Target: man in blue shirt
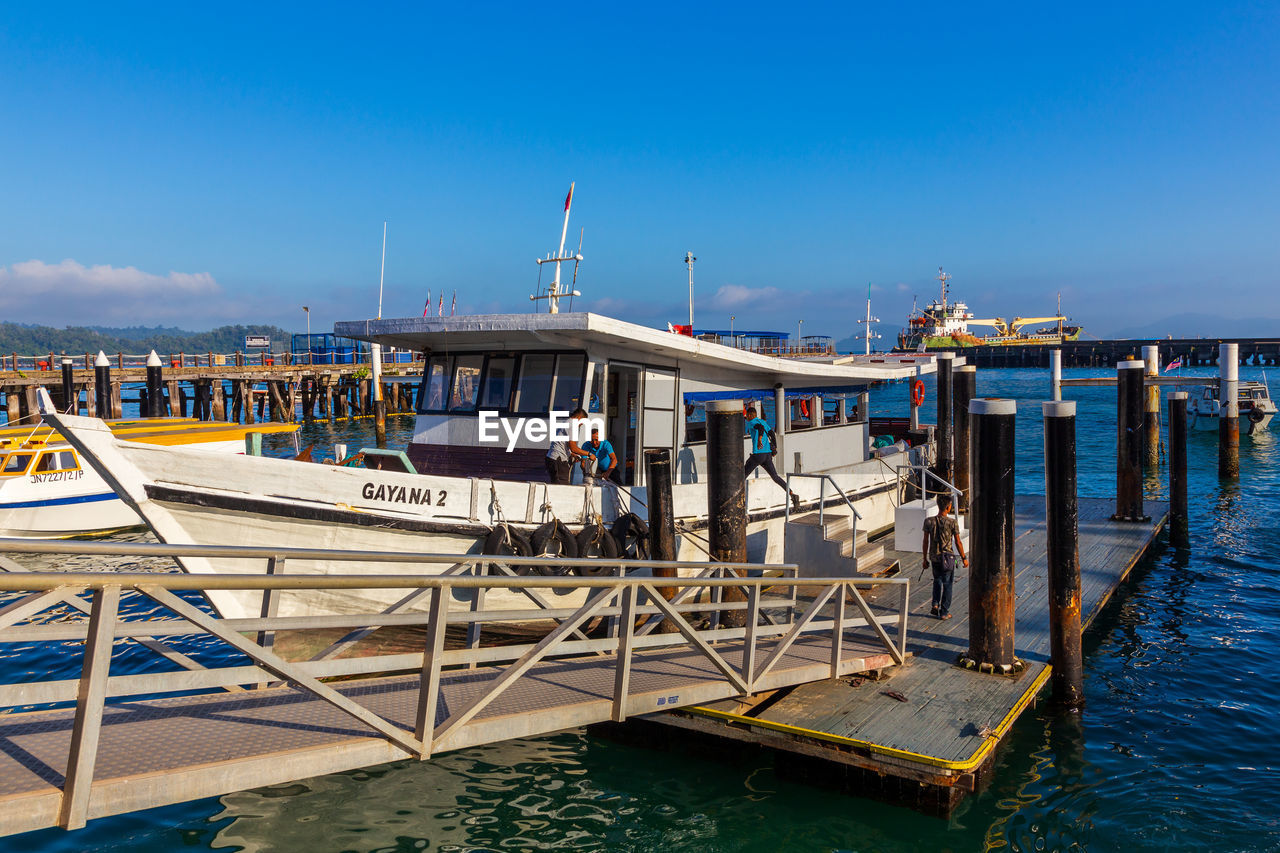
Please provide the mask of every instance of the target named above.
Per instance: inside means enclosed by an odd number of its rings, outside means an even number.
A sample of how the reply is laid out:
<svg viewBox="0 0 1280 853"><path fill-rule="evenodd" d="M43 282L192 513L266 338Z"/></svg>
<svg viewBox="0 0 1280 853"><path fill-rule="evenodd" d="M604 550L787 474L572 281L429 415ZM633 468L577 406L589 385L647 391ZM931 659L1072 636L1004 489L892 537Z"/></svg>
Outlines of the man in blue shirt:
<svg viewBox="0 0 1280 853"><path fill-rule="evenodd" d="M774 449L770 435L772 431L767 422L758 416L754 406L749 406L746 411L746 435L750 440L751 451L745 465L745 476L749 476L758 467L763 468L780 487L787 490L794 509L799 511L799 496L788 490L786 481L779 475L772 460Z"/></svg>
<svg viewBox="0 0 1280 853"><path fill-rule="evenodd" d="M617 456L609 441L600 437L598 429L592 429L590 441L581 446L595 462L595 478L605 480L613 480L617 467Z"/></svg>

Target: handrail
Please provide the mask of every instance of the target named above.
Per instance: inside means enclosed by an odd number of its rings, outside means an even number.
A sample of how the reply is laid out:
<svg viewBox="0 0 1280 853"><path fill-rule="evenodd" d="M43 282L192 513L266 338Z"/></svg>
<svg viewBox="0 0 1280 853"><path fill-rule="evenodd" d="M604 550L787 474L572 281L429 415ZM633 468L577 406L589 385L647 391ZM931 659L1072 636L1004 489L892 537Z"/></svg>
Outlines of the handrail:
<svg viewBox="0 0 1280 853"><path fill-rule="evenodd" d="M812 679L848 675L873 654L905 662L910 578L822 578L738 576L725 567L750 565L757 570L795 567L755 564L690 563L705 570L702 577L657 578L626 575L624 567L677 565L675 561L581 560L620 568L615 577L516 577L505 564L514 558L485 555L425 555L431 563L486 564L502 575L333 575L284 573L286 559L322 558L331 561L414 561L420 555L313 549L269 549L141 543L43 542L3 539L0 552L130 555L213 553L270 561L261 575L24 571L10 560L0 575L0 590L28 592L27 596L0 598L0 643L84 641L80 672L74 678L0 684L0 708L66 701L75 702L59 825L76 829L86 822L106 698L251 688L277 684L338 709L385 743L388 753L427 758L437 752L508 737L478 715L540 662L553 658L561 665L600 667L612 674L613 694L593 721L615 720L702 700L696 697L656 699L652 683L633 691L629 675L641 652L667 653L680 646L710 661L701 678L721 697L743 696ZM406 730L323 678L417 671L415 727ZM360 614L279 616L272 590L402 589L411 591L384 610L376 595ZM426 642L413 652L375 652L367 656L332 658L331 653L384 626L425 625ZM174 593L179 590L263 590L260 618L223 618ZM357 629L310 660L287 659L274 649L275 632L336 627ZM182 667L177 670L112 675L112 646L117 640L136 642ZM481 646L479 624L517 621L554 623L535 643ZM212 638L249 658L249 663L200 661L163 640L192 635ZM445 695L442 690L455 667L499 666L478 693ZM538 609L484 608L484 590L517 590L532 598ZM580 589L583 594L552 609L530 593L536 589ZM821 663L788 655L797 641L815 643L830 646ZM795 599L765 594L774 588L814 588L814 596L796 616ZM85 615L80 621L26 621L67 605ZM467 625L469 641L464 649L444 646L448 625ZM141 613L120 612L124 594L145 596L154 606ZM612 621L609 637L588 636L586 625L598 616ZM669 600L658 589L671 586L708 590L696 599L689 588ZM862 630L863 652L849 653L850 630ZM562 727L563 717L544 716L539 732ZM869 601L861 593L876 588L897 592ZM665 620L678 633L657 633L648 629ZM454 591L475 590L470 607ZM738 596L716 595L716 588L737 588ZM517 556L520 565L541 561ZM736 625L719 614L737 614ZM764 611L788 614L779 621ZM714 614L708 628L699 617Z"/></svg>
<svg viewBox="0 0 1280 853"><path fill-rule="evenodd" d="M919 470L922 474L920 483L921 501L927 499L928 491L926 477L931 477L951 492L954 506L958 512L961 505L961 490L956 486L930 470L926 464L917 465L908 463L898 466L899 470L906 468L913 470Z"/></svg>
<svg viewBox="0 0 1280 853"><path fill-rule="evenodd" d="M792 472L787 474L787 487L790 492L791 477L819 479L820 483L819 508L819 518L818 523L820 528L824 525L825 513L825 491L826 483L829 482L854 515L851 521L853 537L856 541L857 533L857 521L864 519L844 491L829 474ZM784 516L784 524L789 522L791 503L788 502Z"/></svg>

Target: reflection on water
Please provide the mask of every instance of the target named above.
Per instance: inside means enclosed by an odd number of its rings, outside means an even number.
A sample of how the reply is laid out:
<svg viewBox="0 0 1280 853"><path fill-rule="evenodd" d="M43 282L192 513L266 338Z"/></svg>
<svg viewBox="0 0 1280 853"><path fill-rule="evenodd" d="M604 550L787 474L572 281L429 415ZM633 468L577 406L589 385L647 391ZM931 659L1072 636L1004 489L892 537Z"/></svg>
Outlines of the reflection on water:
<svg viewBox="0 0 1280 853"><path fill-rule="evenodd" d="M1024 715L998 755L991 786L946 821L780 779L767 756L746 750L731 758L710 759L607 742L579 731L439 755L426 762L408 761L95 822L83 833L42 832L0 841L0 850L125 850L372 851L533 849L728 851L816 850L1272 850L1280 848L1280 811L1273 800L1280 785L1280 668L1273 651L1280 626L1280 445L1274 432L1241 440L1241 479L1237 484L1218 481L1215 435L1193 432L1189 442L1190 548L1158 547L1139 565L1085 640L1087 708L1078 716L1059 716L1044 705ZM1018 398L1017 481L1021 493L1044 489L1040 401L1049 391L1046 371L979 370L979 394ZM1078 402L1080 494L1110 497L1115 489L1115 397L1111 388L1078 388L1067 393ZM357 448L371 442L370 420L304 426L302 444L315 443L317 455L331 455L335 441ZM875 389L873 411L905 414L905 386ZM64 649L36 662L35 671L64 672L79 650ZM412 418L388 418L389 444L408 441ZM1147 479L1147 496L1161 499L1168 491L1165 469ZM130 657L113 662L119 672L156 664ZM1109 371L1071 371L1072 375L1107 375Z"/></svg>

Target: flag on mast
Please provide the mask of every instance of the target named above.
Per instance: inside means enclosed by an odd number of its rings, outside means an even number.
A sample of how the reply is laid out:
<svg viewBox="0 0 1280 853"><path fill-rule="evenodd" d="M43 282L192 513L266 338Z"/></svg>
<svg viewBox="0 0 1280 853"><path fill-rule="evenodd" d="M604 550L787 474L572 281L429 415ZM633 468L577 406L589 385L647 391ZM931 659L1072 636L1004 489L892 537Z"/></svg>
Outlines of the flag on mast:
<svg viewBox="0 0 1280 853"><path fill-rule="evenodd" d="M1169 362L1165 369L1166 372L1182 368L1182 360L1181 356L1180 356Z"/></svg>
<svg viewBox="0 0 1280 853"><path fill-rule="evenodd" d="M429 314L429 310L431 302L431 293L429 289L428 291L424 307L422 316L426 318Z"/></svg>
<svg viewBox="0 0 1280 853"><path fill-rule="evenodd" d="M439 299L438 308L438 312L437 316L443 316L443 292L442 290Z"/></svg>
<svg viewBox="0 0 1280 853"><path fill-rule="evenodd" d="M574 183L571 182L571 186L566 197L565 205L564 209L566 213L570 210L573 195Z"/></svg>
<svg viewBox="0 0 1280 853"><path fill-rule="evenodd" d="M451 306L451 316L456 316L456 290L453 291Z"/></svg>

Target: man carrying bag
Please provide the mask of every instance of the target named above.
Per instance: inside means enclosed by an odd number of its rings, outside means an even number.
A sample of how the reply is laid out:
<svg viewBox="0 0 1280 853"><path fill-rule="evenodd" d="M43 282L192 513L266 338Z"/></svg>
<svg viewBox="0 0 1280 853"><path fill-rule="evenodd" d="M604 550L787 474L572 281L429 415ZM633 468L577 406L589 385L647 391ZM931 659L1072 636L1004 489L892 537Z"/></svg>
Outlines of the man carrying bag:
<svg viewBox="0 0 1280 853"><path fill-rule="evenodd" d="M944 495L938 498L938 514L926 519L923 525L923 561L932 568L933 580L931 615L943 620L951 618L950 609L957 556L966 569L969 564L960 538L956 518L951 514L952 499L950 495ZM950 549L954 541L955 553Z"/></svg>

